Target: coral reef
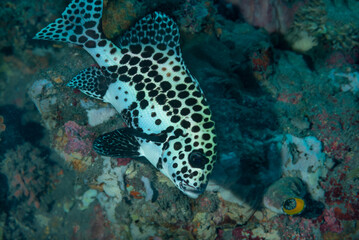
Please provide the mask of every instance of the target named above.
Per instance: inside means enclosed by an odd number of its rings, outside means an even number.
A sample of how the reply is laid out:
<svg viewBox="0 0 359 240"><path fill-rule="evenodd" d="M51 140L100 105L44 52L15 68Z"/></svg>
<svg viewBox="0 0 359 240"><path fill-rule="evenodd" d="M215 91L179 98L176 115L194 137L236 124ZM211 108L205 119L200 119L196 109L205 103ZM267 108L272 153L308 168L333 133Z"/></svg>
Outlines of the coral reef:
<svg viewBox="0 0 359 240"><path fill-rule="evenodd" d="M6 173L8 178L10 181L10 188L11 196L19 201L26 201L27 205L37 207L35 208L40 208L41 202L41 198L45 192L52 188L51 183L56 178L56 171L60 171L55 165L52 169L47 167L45 158L41 157L42 153L39 149L34 149L27 143L19 146L15 150L7 152L1 166L1 170Z"/></svg>
<svg viewBox="0 0 359 240"><path fill-rule="evenodd" d="M245 20L252 25L258 27L262 27L270 33L276 32L283 33L287 32L293 20L294 16L299 6L303 5L303 1L296 1L290 2L282 0L273 0L275 1L267 0L260 1L256 0L254 1L244 0L227 0L231 3L239 8L242 15Z"/></svg>
<svg viewBox="0 0 359 240"><path fill-rule="evenodd" d="M64 156L65 160L71 164L75 170L80 171L85 171L87 167L91 165L95 155L92 151L92 143L94 139L94 134L89 131L84 127L80 126L76 123L72 121L69 121L64 124L64 131L61 127L53 137L56 138L55 146L54 144L55 149L59 151L60 154Z"/></svg>
<svg viewBox="0 0 359 240"><path fill-rule="evenodd" d="M103 166L103 171L102 175L98 176L97 181L98 184L102 184L103 192L100 192L97 197L100 203L105 210L108 218L111 222L116 222L115 211L116 205L122 201L122 191L125 191L124 184L124 174L127 168L126 166L114 167L113 169L111 166L111 162L110 158L106 158L103 162L104 168Z"/></svg>
<svg viewBox="0 0 359 240"><path fill-rule="evenodd" d="M350 91L354 94L357 94L355 93L359 92L359 72L343 73L335 73L335 70L332 70L329 76L329 77L333 82L333 84L339 86L340 88L343 92ZM342 81L344 78L345 82L341 84L340 83L341 81L339 80L338 82L337 77L341 78Z"/></svg>
<svg viewBox="0 0 359 240"><path fill-rule="evenodd" d="M119 36L134 23L137 18L138 12L137 12L139 7L137 2L135 1L119 0L121 1L105 1L105 7L106 11L104 11L103 18L103 29L107 37L111 39ZM137 9L136 7L137 4Z"/></svg>
<svg viewBox="0 0 359 240"><path fill-rule="evenodd" d="M317 46L328 46L333 49L350 50L359 44L359 35L358 26L356 22L357 18L351 9L356 9L359 5L355 2L347 3L348 7L339 7L334 2L325 0L303 1L285 1L281 0L271 1L270 0L262 1L230 0L229 2L238 7L244 19L250 24L257 27L262 27L270 33L280 33L284 35L286 40L293 49L298 52L306 52ZM337 11L333 11L336 7Z"/></svg>
<svg viewBox="0 0 359 240"><path fill-rule="evenodd" d="M179 20L178 23L181 31L186 32L193 34L195 33L199 33L203 31L208 32L213 32L213 26L214 22L213 15L215 10L211 1L199 0L188 0L183 3L179 9L173 12L174 16Z"/></svg>
<svg viewBox="0 0 359 240"><path fill-rule="evenodd" d="M299 8L295 15L294 20L289 30L286 34L286 39L291 45L293 49L299 52L305 52L318 45L319 38L325 33L325 26L327 19L327 15L324 2L321 0L316 0L314 1L309 1L303 6Z"/></svg>
<svg viewBox="0 0 359 240"><path fill-rule="evenodd" d="M334 49L339 49L350 50L359 44L359 32L356 24L352 22L341 19L337 17L333 18L332 14L328 13L328 4L326 4L324 0L307 1L305 5L299 8L295 15L294 20L288 32L286 32L286 38L294 50L301 52L305 52L316 46L320 43L320 45L328 45ZM336 15L342 15L337 13L336 13Z"/></svg>
<svg viewBox="0 0 359 240"><path fill-rule="evenodd" d="M181 45L186 63L200 83L212 107L218 133L220 158L206 192L195 200L187 198L154 168L142 160L107 158L99 157L92 149L92 141L98 135L124 126L116 111L106 104L86 97L78 91L67 88L66 83L82 69L94 62L77 47L65 47L60 43L41 43L31 40L34 33L57 18L68 2L19 1L15 4L8 1L1 2L0 18L2 22L0 57L0 100L0 128L1 148L0 235L5 239L270 239L358 239L359 197L358 193L359 151L358 143L359 117L357 108L358 70L358 1L315 0L215 1L196 0L150 1L106 1L103 25L107 37L116 38L143 16L155 10L163 11L175 19L181 30ZM289 177L294 176L308 187L307 191L324 206L324 210L308 216L300 214L291 216L269 210L261 204L273 187L290 185ZM276 41L283 33L292 48ZM276 205L276 211L282 206L280 199ZM25 97L28 86L29 98ZM239 18L239 12L246 22ZM271 200L279 199L270 195Z"/></svg>
<svg viewBox="0 0 359 240"><path fill-rule="evenodd" d="M328 159L326 161L325 155L322 151L322 146L320 141L314 137L307 137L303 139L298 138L288 134L283 138L285 139L281 147L282 167L282 172L283 176L294 176L298 177L304 181L308 186L308 190L312 197L316 200L323 200L324 196L324 192L320 186L320 179L326 177L328 169L332 166Z"/></svg>

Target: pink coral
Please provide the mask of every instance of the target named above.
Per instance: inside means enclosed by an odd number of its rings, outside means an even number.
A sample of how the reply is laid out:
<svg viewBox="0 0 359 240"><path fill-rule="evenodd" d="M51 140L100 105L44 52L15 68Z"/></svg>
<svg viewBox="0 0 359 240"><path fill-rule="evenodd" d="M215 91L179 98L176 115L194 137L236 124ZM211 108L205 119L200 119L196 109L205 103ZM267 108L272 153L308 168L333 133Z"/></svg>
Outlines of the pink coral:
<svg viewBox="0 0 359 240"><path fill-rule="evenodd" d="M90 152L92 148L92 143L94 138L93 134L84 127L83 126L79 126L76 122L70 121L69 121L64 124L65 129L65 133L68 139L67 143L64 148L64 151L68 154L70 154L74 152L79 152L83 155L88 155Z"/></svg>
<svg viewBox="0 0 359 240"><path fill-rule="evenodd" d="M341 225L340 221L335 217L335 213L333 208L329 209L326 209L323 214L324 218L324 222L325 221L320 227L321 232L326 232L331 231L329 232L339 233L343 231L343 227Z"/></svg>
<svg viewBox="0 0 359 240"><path fill-rule="evenodd" d="M11 183L12 187L17 188L13 195L17 198L25 197L29 198L27 202L29 206L33 204L36 208L40 208L40 203L37 198L35 193L32 188L38 184L36 180L31 177L25 176L24 177L25 174L23 170L21 170L21 173L17 173L13 178ZM30 169L29 172L30 172L34 171Z"/></svg>
<svg viewBox="0 0 359 240"><path fill-rule="evenodd" d="M117 158L117 166L124 166L128 164L131 160L131 158Z"/></svg>
<svg viewBox="0 0 359 240"><path fill-rule="evenodd" d="M108 220L104 217L103 211L100 205L96 205L94 208L93 217L91 220L91 228L89 229L90 233L89 239L94 239L101 240L99 239L105 240L114 239L114 237L112 233L111 232Z"/></svg>
<svg viewBox="0 0 359 240"><path fill-rule="evenodd" d="M320 132L319 139L323 144L324 148L324 152L335 159L344 159L347 152L350 147L343 142L343 127L347 127L347 123L342 115L337 114L321 109L320 108L320 112L312 116L312 124L313 122L312 130L318 131ZM319 110L313 108L313 112Z"/></svg>
<svg viewBox="0 0 359 240"><path fill-rule="evenodd" d="M359 51L353 51L353 53L349 52L339 51L335 51L331 53L330 54L325 61L326 65L330 68L341 67L349 64L350 65L354 65L357 60L358 62L359 56Z"/></svg>
<svg viewBox="0 0 359 240"><path fill-rule="evenodd" d="M232 232L233 240L239 240L243 239L254 240L264 240L263 238L259 237L254 237L252 232L249 230L245 230L245 229L241 227L236 227Z"/></svg>
<svg viewBox="0 0 359 240"><path fill-rule="evenodd" d="M277 100L282 102L294 104L298 104L302 98L303 94L299 92L297 93L280 93L277 98Z"/></svg>

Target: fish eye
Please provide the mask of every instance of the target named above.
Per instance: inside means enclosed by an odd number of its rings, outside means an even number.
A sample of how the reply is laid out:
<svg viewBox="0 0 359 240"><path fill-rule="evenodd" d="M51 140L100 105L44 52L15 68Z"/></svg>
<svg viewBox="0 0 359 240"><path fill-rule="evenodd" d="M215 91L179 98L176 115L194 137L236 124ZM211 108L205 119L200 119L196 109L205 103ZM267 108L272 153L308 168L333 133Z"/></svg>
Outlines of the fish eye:
<svg viewBox="0 0 359 240"><path fill-rule="evenodd" d="M201 152L197 151L192 151L189 156L189 163L191 167L196 168L204 169L204 166L209 162L208 160Z"/></svg>
<svg viewBox="0 0 359 240"><path fill-rule="evenodd" d="M303 199L299 198L289 198L284 202L282 207L284 212L288 214L288 215L292 215L299 214L303 211L305 207L305 203Z"/></svg>

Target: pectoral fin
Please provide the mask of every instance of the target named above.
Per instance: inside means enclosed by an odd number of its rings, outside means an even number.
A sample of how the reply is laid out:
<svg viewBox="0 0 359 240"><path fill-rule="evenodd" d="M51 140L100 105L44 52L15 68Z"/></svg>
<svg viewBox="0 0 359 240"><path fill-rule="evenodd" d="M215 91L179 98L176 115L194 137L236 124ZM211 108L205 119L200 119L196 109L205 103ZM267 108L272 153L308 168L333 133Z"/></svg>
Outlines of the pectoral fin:
<svg viewBox="0 0 359 240"><path fill-rule="evenodd" d="M96 139L93 144L93 148L98 154L106 156L124 158L134 158L142 156L139 152L140 148L140 145L133 134L130 132L128 128L121 128L123 129L118 129L112 132L105 133Z"/></svg>

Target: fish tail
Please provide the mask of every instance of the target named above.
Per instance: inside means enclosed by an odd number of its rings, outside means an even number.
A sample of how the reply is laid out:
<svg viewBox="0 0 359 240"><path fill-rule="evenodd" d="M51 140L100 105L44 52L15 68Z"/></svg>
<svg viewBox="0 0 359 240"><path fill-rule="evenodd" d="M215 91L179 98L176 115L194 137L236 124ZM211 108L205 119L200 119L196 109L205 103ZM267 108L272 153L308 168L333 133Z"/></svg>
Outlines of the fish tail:
<svg viewBox="0 0 359 240"><path fill-rule="evenodd" d="M73 0L68 6L62 14L62 17L55 20L55 22L50 24L37 33L34 39L51 40L72 43L83 47L86 51L92 55L100 66L110 66L114 64L113 59L116 59L113 53L118 53L119 48L116 47L111 41L107 40L102 31L102 20L103 0Z"/></svg>
<svg viewBox="0 0 359 240"><path fill-rule="evenodd" d="M87 48L94 48L99 41L104 38L102 33L101 24L103 4L103 0L73 0L68 6L62 14L62 17L57 19L35 35L34 39L39 39L57 41L72 43Z"/></svg>

